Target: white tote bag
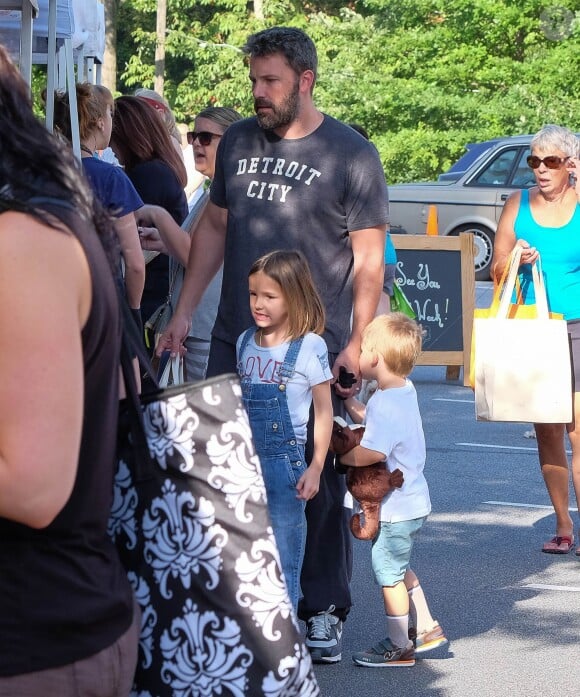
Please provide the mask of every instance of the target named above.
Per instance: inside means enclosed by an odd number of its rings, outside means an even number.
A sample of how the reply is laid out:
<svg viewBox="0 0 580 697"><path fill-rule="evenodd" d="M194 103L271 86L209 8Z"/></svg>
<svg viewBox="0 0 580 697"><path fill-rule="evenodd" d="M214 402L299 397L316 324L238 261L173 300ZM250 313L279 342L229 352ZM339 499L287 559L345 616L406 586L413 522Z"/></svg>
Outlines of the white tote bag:
<svg viewBox="0 0 580 697"><path fill-rule="evenodd" d="M507 318L521 256L521 248L516 247L509 261L509 270L496 316L474 319L475 357L475 406L477 420L540 423L569 423L572 419L572 384L569 342L566 320L550 319L545 288L539 260L533 265L532 272L537 312L536 318L523 319Z"/></svg>

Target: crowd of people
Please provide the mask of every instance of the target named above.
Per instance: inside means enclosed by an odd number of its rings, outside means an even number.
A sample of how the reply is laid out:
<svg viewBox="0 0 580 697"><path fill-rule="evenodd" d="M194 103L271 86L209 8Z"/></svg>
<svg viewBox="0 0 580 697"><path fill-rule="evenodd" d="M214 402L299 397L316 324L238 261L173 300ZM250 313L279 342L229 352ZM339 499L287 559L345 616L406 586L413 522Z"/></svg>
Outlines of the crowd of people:
<svg viewBox="0 0 580 697"><path fill-rule="evenodd" d="M421 348L422 330L415 320L388 310L397 257L388 236L388 191L380 157L366 134L319 111L313 97L318 72L316 49L309 36L296 28L275 27L252 34L242 49L248 60L255 115L245 118L227 106L201 110L187 136L199 172L207 178L189 212L184 190L187 178L169 106L148 91L115 99L104 87L86 84L76 86L82 157L80 167L61 139L72 140L67 94L57 95L55 139L34 117L27 88L4 49L0 46L0 294L20 299L17 314L4 302L0 322L0 653L0 695L74 695L79 674L105 697L129 695L136 659L139 619L129 584L105 528L111 501L119 385L121 302L127 302L140 328L169 294L174 312L154 351L184 357L188 380L237 372L262 473L283 575L296 616L306 624L306 644L315 663L341 661L343 626L351 609L352 545L345 502L346 485L328 448L335 415L366 425L361 444L340 458L343 465L359 467L382 461L401 470L405 481L381 503L379 532L372 542L372 570L383 595L386 617L379 642L352 655L357 666L413 666L416 656L448 642L442 627L432 615L421 583L411 568L412 544L432 509L425 475L426 447L415 389L409 377ZM533 138L529 160L537 186L509 196L496 234L493 273L499 279L514 245L522 246L522 290L528 291L530 266L541 255L551 311L563 313L570 331L575 407L580 408L580 292L578 228L580 224L580 142L568 129L548 125ZM565 554L574 548L564 433L572 443L572 478L577 501L580 494L580 415L570 424L535 424L541 469L556 515L555 536L543 545L543 552ZM356 398L363 379L377 384L366 405ZM120 166L103 161L98 153L111 145Z"/></svg>

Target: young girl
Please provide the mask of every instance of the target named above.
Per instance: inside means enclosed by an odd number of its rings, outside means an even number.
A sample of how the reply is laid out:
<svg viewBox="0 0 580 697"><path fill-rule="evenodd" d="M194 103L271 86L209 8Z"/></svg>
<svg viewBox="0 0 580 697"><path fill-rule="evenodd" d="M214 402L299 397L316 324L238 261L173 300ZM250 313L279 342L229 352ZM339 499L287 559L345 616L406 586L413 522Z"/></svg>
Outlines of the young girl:
<svg viewBox="0 0 580 697"><path fill-rule="evenodd" d="M240 335L237 344L238 371L241 379L244 404L247 410L257 453L261 463L272 524L280 555L282 568L293 607L297 608L300 592L300 573L305 550L306 534L305 504L319 491L320 478L332 431L332 409L330 391L331 372L328 362L327 347L321 336L325 319L323 306L316 290L305 258L298 251L274 251L258 259L252 266L249 273L250 308L256 325ZM304 450L310 406L314 403L314 448L311 462L307 465Z"/></svg>

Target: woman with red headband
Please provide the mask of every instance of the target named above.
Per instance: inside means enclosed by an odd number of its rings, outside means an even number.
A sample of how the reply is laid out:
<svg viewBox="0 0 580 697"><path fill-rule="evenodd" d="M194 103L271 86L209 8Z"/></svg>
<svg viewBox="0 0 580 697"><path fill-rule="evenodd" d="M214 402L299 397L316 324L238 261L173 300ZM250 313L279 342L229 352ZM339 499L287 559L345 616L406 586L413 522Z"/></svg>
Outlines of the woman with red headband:
<svg viewBox="0 0 580 697"><path fill-rule="evenodd" d="M142 99L156 110L161 116L166 126L168 134L171 136L173 145L183 161L183 153L181 139L181 135L177 127L175 118L168 103L163 97L153 90L141 88L135 91L134 96L138 97Z"/></svg>

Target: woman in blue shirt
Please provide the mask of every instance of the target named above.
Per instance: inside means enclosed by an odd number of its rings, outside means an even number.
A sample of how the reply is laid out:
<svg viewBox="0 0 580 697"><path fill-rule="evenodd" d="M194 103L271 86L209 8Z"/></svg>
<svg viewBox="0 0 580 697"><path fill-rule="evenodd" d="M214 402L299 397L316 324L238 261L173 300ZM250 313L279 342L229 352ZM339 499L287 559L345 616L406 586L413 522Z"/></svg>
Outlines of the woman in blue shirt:
<svg viewBox="0 0 580 697"><path fill-rule="evenodd" d="M574 547L574 526L569 511L569 474L564 435L567 430L572 449L572 477L577 503L580 507L580 190L580 184L574 173L580 169L580 141L570 130L559 126L547 125L536 134L531 143L531 153L527 161L535 176L536 186L513 193L506 203L499 221L495 239L492 274L496 281L500 279L512 250L517 246L522 247L520 277L526 302L533 302L533 290L530 286L531 266L540 256L550 311L562 314L567 321L571 344L572 373L574 377L574 418L570 424L534 424L542 473L556 516L555 536L543 545L542 552L565 555ZM576 555L580 556L580 545L576 550Z"/></svg>
<svg viewBox="0 0 580 697"><path fill-rule="evenodd" d="M130 308L138 315L145 281L145 262L140 243L134 212L143 206L143 202L122 168L100 160L97 153L108 147L111 135L114 106L113 98L109 90L103 86L84 83L76 85L76 92L83 168L95 195L101 203L114 217L114 227L118 237L124 264L124 273L126 292ZM71 140L70 119L67 93L60 93L55 101L55 125L67 139Z"/></svg>

